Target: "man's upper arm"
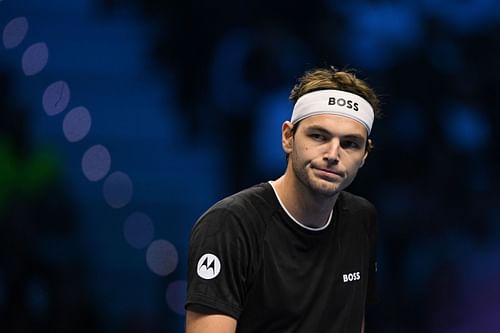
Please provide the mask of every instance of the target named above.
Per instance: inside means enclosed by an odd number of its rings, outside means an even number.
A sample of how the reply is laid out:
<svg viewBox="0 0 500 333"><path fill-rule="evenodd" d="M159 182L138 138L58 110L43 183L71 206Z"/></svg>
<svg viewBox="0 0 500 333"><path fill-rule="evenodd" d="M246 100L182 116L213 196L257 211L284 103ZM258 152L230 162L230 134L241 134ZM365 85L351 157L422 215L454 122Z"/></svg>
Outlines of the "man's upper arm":
<svg viewBox="0 0 500 333"><path fill-rule="evenodd" d="M246 294L246 285L249 263L248 246L245 239L245 232L242 228L240 221L229 209L212 209L200 219L193 229L190 240L188 264L188 280L187 297L185 307L193 312L207 314L218 314L238 318L241 313Z"/></svg>
<svg viewBox="0 0 500 333"><path fill-rule="evenodd" d="M186 313L186 333L234 333L236 330L237 321L233 318L229 316L216 314L203 314L187 310Z"/></svg>

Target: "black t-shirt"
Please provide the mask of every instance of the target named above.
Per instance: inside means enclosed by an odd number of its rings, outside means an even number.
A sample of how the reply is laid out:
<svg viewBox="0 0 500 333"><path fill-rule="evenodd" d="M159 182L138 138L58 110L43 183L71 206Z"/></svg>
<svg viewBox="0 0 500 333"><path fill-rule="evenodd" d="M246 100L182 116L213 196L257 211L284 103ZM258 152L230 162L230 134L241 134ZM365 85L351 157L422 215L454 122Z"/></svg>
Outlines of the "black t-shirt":
<svg viewBox="0 0 500 333"><path fill-rule="evenodd" d="M374 298L376 211L366 199L342 191L336 202L330 223L326 227L316 230L311 230L295 221L282 206L270 183L262 183L226 198L211 207L198 221L192 229L189 253L188 290L186 308L195 312L225 314L237 319L237 333L294 332L360 332L366 303Z"/></svg>

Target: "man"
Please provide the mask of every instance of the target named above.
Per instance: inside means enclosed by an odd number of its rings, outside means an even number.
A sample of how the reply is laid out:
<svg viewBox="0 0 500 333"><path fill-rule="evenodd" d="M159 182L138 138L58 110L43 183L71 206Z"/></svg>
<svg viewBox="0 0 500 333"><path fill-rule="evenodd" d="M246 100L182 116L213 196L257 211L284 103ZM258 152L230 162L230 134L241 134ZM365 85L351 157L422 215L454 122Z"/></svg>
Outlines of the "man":
<svg viewBox="0 0 500 333"><path fill-rule="evenodd" d="M190 239L186 329L187 333L193 333L340 332L354 333L363 332L366 303L374 297L375 251L375 209L367 200L343 191L354 179L372 147L372 142L369 137L375 116L379 114L379 102L371 88L350 71L339 71L332 67L312 70L301 77L291 92L290 99L295 103L291 119L282 124L282 147L287 156L286 172L277 180L257 185L222 200L209 209L194 225Z"/></svg>

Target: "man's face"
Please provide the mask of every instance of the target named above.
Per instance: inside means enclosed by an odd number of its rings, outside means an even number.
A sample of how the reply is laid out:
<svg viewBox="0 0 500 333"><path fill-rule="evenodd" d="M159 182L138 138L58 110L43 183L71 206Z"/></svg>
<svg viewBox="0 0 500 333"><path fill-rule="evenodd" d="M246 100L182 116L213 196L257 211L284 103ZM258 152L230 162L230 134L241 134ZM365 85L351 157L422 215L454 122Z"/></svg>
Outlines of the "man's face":
<svg viewBox="0 0 500 333"><path fill-rule="evenodd" d="M359 169L363 164L367 156L366 146L367 136L367 130L362 124L349 118L333 115L315 115L302 120L293 137L291 129L293 125L287 121L283 126L283 148L289 155L289 163L296 178L307 188L315 194L331 197L347 187L354 179Z"/></svg>

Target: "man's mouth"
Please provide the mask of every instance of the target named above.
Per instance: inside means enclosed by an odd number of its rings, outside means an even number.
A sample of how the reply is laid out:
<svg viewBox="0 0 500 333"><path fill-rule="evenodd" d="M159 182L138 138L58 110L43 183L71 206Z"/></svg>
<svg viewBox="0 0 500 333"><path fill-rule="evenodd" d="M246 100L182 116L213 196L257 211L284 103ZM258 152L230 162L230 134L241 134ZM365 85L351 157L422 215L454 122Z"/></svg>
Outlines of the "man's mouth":
<svg viewBox="0 0 500 333"><path fill-rule="evenodd" d="M344 173L339 171L326 168L317 168L313 167L314 169L319 171L319 173L327 176L334 177L344 177Z"/></svg>

